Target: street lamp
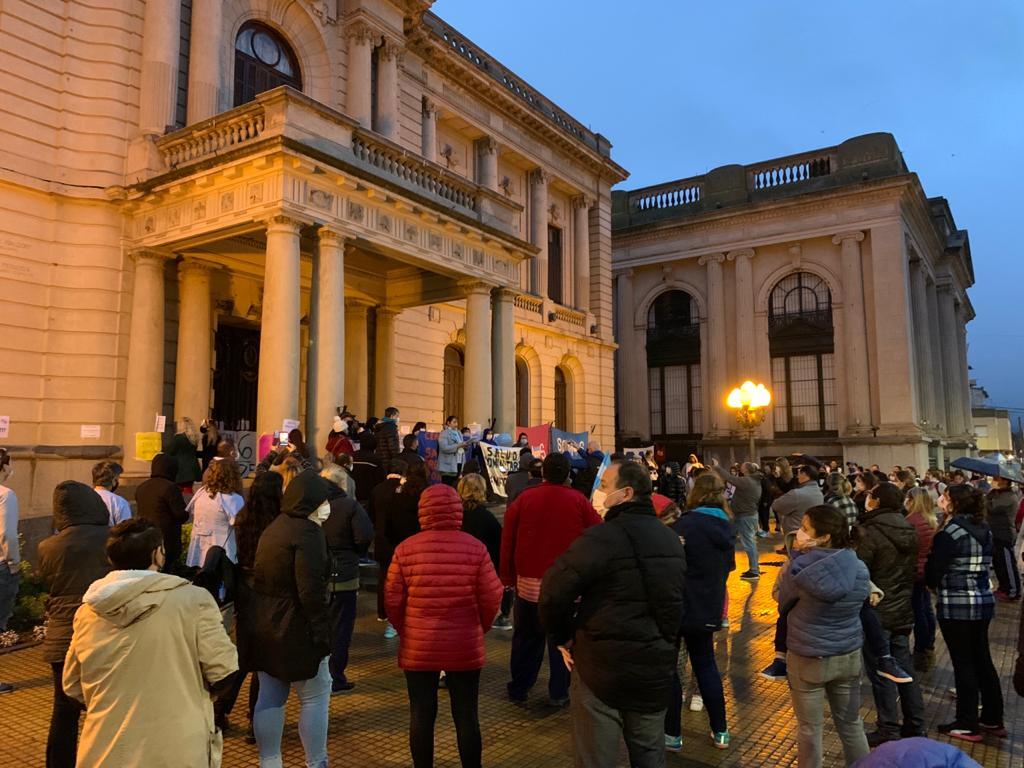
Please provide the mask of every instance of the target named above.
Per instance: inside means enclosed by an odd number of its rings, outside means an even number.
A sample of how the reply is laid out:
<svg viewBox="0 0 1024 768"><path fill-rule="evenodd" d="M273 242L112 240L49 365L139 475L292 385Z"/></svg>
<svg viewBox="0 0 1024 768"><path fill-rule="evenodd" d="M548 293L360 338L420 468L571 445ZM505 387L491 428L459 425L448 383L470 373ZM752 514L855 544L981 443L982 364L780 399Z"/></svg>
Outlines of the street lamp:
<svg viewBox="0 0 1024 768"><path fill-rule="evenodd" d="M730 391L726 402L727 406L735 411L738 423L747 431L749 443L749 461L755 462L755 431L765 420L767 407L771 404L771 393L763 384L756 384L749 380Z"/></svg>

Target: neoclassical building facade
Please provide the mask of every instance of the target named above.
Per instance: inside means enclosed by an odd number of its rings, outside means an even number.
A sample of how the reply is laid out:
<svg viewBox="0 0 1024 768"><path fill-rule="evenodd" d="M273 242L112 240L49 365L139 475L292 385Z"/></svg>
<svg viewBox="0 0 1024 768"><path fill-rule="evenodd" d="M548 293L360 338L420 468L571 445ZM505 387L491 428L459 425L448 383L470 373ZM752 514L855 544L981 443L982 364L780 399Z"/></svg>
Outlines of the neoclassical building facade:
<svg viewBox="0 0 1024 768"><path fill-rule="evenodd" d="M746 434L725 404L727 391L749 378L770 387L774 402L756 436L759 460L797 452L867 464L940 466L974 449L968 379L966 325L975 315L966 290L975 282L967 232L957 228L945 198L927 197L916 174L909 170L892 135L871 133L835 146L745 166L726 166L697 177L613 194L613 270L616 296L618 437L625 444L662 443L677 457L693 450L735 459L746 456Z"/></svg>
<svg viewBox="0 0 1024 768"><path fill-rule="evenodd" d="M322 447L336 407L344 404L363 417L397 405L406 419L439 426L447 414L503 429L549 421L612 442L614 411L610 187L625 178L604 137L589 130L430 11L431 0L113 0L107 3L12 0L0 6L0 49L4 50L0 242L0 415L10 416L10 431L0 444L12 449L19 469L13 482L27 517L48 514L53 484L65 478L88 479L88 467L101 456L121 457L129 475L146 475L146 463L135 459L134 435L154 430L156 416L216 419L228 430L273 433L289 418L300 421L311 443Z"/></svg>

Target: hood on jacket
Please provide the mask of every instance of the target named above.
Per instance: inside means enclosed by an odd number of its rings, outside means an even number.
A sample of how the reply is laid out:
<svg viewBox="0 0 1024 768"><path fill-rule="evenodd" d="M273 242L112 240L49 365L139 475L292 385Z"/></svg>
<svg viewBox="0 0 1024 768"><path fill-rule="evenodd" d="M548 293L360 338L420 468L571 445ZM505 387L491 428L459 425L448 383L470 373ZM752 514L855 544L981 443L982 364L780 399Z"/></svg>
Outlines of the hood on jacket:
<svg viewBox="0 0 1024 768"><path fill-rule="evenodd" d="M673 474L679 474L681 470L679 463L676 461L671 461L666 464L667 468L668 467L672 470Z"/></svg>
<svg viewBox="0 0 1024 768"><path fill-rule="evenodd" d="M656 513L652 498L649 496L645 497L635 498L633 501L623 502L608 509L605 515L605 521L610 521L624 514L644 514L656 516Z"/></svg>
<svg viewBox="0 0 1024 768"><path fill-rule="evenodd" d="M348 494L339 486L333 482L324 478L324 480L327 486L327 500L330 501L337 498L346 498Z"/></svg>
<svg viewBox="0 0 1024 768"><path fill-rule="evenodd" d="M438 484L429 487L423 491L419 499L418 512L419 523L422 530L461 530L463 517L463 505L457 492L448 485Z"/></svg>
<svg viewBox="0 0 1024 768"><path fill-rule="evenodd" d="M97 615L118 627L126 627L140 620L160 607L169 591L188 584L186 580L176 576L147 570L115 570L93 582L83 597L83 603L93 608Z"/></svg>
<svg viewBox="0 0 1024 768"><path fill-rule="evenodd" d="M78 525L100 525L107 526L109 522L109 513L103 499L93 488L76 481L63 481L56 486L53 493L53 523L56 530L61 531L68 527Z"/></svg>
<svg viewBox="0 0 1024 768"><path fill-rule="evenodd" d="M158 453L153 458L151 464L151 477L166 479L172 482L176 481L178 466L176 457L165 453Z"/></svg>
<svg viewBox="0 0 1024 768"><path fill-rule="evenodd" d="M899 554L915 553L918 545L916 531L912 524L908 522L902 512L883 508L878 508L872 511L865 512L860 521L861 526L874 528L888 539Z"/></svg>
<svg viewBox="0 0 1024 768"><path fill-rule="evenodd" d="M823 602L835 602L851 591L854 587L858 571L859 559L852 549L842 549L813 548L797 555L790 566L794 581L800 588Z"/></svg>
<svg viewBox="0 0 1024 768"><path fill-rule="evenodd" d="M853 764L853 768L980 768L980 765L956 747L923 737L913 737L883 744Z"/></svg>
<svg viewBox="0 0 1024 768"><path fill-rule="evenodd" d="M724 511L716 507L698 507L684 512L680 518L678 524L685 529L687 525L700 525L704 534L710 544L720 551L732 551L735 546L734 534L732 525Z"/></svg>
<svg viewBox="0 0 1024 768"><path fill-rule="evenodd" d="M305 470L293 478L284 492L282 503L282 512L294 517L307 517L320 507L328 499L328 483L312 470Z"/></svg>
<svg viewBox="0 0 1024 768"><path fill-rule="evenodd" d="M968 531L970 535L983 545L990 541L991 530L987 523L975 523L970 517L963 515L958 515L953 517L951 522L954 522L961 527Z"/></svg>

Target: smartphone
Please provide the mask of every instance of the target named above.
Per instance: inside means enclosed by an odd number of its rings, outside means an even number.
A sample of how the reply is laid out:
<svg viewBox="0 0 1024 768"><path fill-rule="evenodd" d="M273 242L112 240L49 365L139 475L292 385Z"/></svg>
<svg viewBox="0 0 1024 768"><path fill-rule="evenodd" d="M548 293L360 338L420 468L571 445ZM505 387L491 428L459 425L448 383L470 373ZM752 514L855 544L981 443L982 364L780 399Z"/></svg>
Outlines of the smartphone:
<svg viewBox="0 0 1024 768"><path fill-rule="evenodd" d="M283 431L279 433L279 437L278 444L281 446L287 446L289 442L288 439L288 432Z"/></svg>

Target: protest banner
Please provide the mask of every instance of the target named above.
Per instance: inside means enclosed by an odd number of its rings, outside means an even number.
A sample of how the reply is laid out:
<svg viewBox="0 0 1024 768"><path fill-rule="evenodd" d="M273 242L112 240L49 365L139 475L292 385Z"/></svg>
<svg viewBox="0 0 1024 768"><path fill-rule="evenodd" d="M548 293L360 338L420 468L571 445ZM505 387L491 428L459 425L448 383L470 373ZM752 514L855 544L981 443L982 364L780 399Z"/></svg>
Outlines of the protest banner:
<svg viewBox="0 0 1024 768"><path fill-rule="evenodd" d="M255 471L257 465L261 458L257 458L257 437L256 432L240 430L235 431L225 430L220 433L222 437L228 437L233 439L238 455L237 462L242 473L243 477L250 477Z"/></svg>
<svg viewBox="0 0 1024 768"><path fill-rule="evenodd" d="M162 435L158 432L137 432L135 435L135 459L141 461L151 461L155 455L161 452L162 448Z"/></svg>
<svg viewBox="0 0 1024 768"><path fill-rule="evenodd" d="M628 460L643 464L645 453L654 451L654 445L635 448L623 448L623 452Z"/></svg>
<svg viewBox="0 0 1024 768"><path fill-rule="evenodd" d="M507 498L507 492L505 486L508 475L518 470L520 449L515 447L501 447L484 443L480 443L480 447L484 456L484 460L494 493L503 498Z"/></svg>
<svg viewBox="0 0 1024 768"><path fill-rule="evenodd" d="M551 432L551 443L555 452L562 453L568 452L571 465L577 469L586 469L587 461L577 452L581 449L587 451L589 444L589 432L569 433L552 427Z"/></svg>
<svg viewBox="0 0 1024 768"><path fill-rule="evenodd" d="M593 500L594 492L600 487L603 477L610 465L611 461L611 454L606 454L603 459L595 478L594 484L591 490L590 497L591 501ZM602 509L597 511L602 512Z"/></svg>
<svg viewBox="0 0 1024 768"><path fill-rule="evenodd" d="M516 427L516 433L517 439L520 434L526 434L529 446L535 458L544 459L548 452L551 443L550 438L551 428L549 424L530 427Z"/></svg>
<svg viewBox="0 0 1024 768"><path fill-rule="evenodd" d="M424 460L430 484L436 484L441 482L441 477L438 468L438 442L439 432L432 432L422 431L417 434L418 442L418 453Z"/></svg>

